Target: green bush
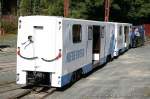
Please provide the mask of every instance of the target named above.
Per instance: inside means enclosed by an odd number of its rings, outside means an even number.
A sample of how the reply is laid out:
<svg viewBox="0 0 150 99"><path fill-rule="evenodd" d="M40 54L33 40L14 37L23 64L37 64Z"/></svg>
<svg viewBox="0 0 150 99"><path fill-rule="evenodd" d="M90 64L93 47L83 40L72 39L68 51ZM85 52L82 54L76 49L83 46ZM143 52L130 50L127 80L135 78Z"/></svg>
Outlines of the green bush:
<svg viewBox="0 0 150 99"><path fill-rule="evenodd" d="M17 20L9 21L2 19L1 22L1 28L3 28L5 33L11 34L9 33L15 34L17 31Z"/></svg>

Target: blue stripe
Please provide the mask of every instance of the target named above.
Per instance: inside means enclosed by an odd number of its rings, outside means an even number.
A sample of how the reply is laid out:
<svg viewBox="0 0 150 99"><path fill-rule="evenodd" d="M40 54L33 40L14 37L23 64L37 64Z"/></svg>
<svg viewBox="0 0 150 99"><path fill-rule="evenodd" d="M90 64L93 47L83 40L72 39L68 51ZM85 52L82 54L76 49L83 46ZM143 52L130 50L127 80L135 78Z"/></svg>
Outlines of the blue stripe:
<svg viewBox="0 0 150 99"><path fill-rule="evenodd" d="M70 83L71 82L72 72L67 74L66 74L61 77L61 87ZM88 64L82 67L83 73L84 74L88 73L89 72L93 69L92 67L92 63Z"/></svg>
<svg viewBox="0 0 150 99"><path fill-rule="evenodd" d="M106 64L106 57L102 57L104 58L100 58L100 65L104 64L105 62Z"/></svg>
<svg viewBox="0 0 150 99"><path fill-rule="evenodd" d="M70 73L63 75L61 78L61 87L69 83L70 83L72 75L72 73Z"/></svg>
<svg viewBox="0 0 150 99"><path fill-rule="evenodd" d="M122 53L125 51L125 47L119 50L121 50L121 54Z"/></svg>
<svg viewBox="0 0 150 99"><path fill-rule="evenodd" d="M88 64L82 67L83 73L84 74L88 73L89 72L93 69L92 67L92 63Z"/></svg>
<svg viewBox="0 0 150 99"><path fill-rule="evenodd" d="M110 42L109 50L109 54L113 53L115 48L115 37L113 32L112 31L112 36Z"/></svg>

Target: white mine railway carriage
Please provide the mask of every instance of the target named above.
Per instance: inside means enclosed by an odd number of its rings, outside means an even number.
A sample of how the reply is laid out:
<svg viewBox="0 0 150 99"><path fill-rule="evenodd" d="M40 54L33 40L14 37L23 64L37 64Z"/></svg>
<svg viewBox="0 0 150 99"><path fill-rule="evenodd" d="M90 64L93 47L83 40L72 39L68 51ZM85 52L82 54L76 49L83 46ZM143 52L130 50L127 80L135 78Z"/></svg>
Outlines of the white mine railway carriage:
<svg viewBox="0 0 150 99"><path fill-rule="evenodd" d="M131 43L130 40L130 36L132 25L133 24L125 23L120 23L112 22L115 26L115 45L114 52L114 56L117 56L122 53L128 49L129 49L130 43Z"/></svg>
<svg viewBox="0 0 150 99"><path fill-rule="evenodd" d="M90 72L95 67L105 63L109 59L113 58L113 56L115 45L115 27L113 23L77 19L73 19L60 17L48 16L25 16L19 18L18 25L17 56L17 79L16 77L17 84L27 84L25 85L32 84L43 85L57 87L61 87L77 79L83 74Z"/></svg>

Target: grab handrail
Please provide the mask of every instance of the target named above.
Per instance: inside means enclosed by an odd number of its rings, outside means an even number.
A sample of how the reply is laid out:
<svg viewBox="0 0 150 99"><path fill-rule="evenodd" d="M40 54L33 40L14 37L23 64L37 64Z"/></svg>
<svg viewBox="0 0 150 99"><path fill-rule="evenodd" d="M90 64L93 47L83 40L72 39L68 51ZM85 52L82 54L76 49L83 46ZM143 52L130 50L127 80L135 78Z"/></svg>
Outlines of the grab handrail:
<svg viewBox="0 0 150 99"><path fill-rule="evenodd" d="M17 56L18 54L21 58L29 60L33 60L39 58L37 57L26 57L22 55L21 55L20 51L20 47L18 47Z"/></svg>
<svg viewBox="0 0 150 99"><path fill-rule="evenodd" d="M62 55L61 54L61 49L59 49L59 51L58 55L54 58L50 60L49 60L42 58L41 59L46 62L51 62L59 59L59 57L60 59Z"/></svg>

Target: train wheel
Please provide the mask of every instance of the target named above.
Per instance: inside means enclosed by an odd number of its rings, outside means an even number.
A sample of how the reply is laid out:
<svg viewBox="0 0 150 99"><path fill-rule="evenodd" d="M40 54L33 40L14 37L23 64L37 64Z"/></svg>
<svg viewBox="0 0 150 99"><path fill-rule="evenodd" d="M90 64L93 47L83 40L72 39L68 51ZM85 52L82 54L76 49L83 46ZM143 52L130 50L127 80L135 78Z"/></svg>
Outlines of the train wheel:
<svg viewBox="0 0 150 99"><path fill-rule="evenodd" d="M76 72L73 72L71 79L71 83L74 83L76 81L77 77L76 76Z"/></svg>
<svg viewBox="0 0 150 99"><path fill-rule="evenodd" d="M106 62L110 62L111 60L111 55L108 55L106 60L108 61Z"/></svg>
<svg viewBox="0 0 150 99"><path fill-rule="evenodd" d="M82 76L82 69L80 69L78 70L74 72L73 72L71 80L72 84L73 83L80 79Z"/></svg>
<svg viewBox="0 0 150 99"><path fill-rule="evenodd" d="M112 62L114 58L110 55L110 61Z"/></svg>
<svg viewBox="0 0 150 99"><path fill-rule="evenodd" d="M76 72L77 74L77 80L79 80L82 76L82 69L80 69Z"/></svg>

